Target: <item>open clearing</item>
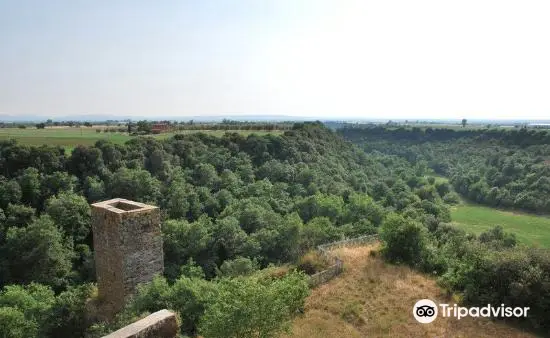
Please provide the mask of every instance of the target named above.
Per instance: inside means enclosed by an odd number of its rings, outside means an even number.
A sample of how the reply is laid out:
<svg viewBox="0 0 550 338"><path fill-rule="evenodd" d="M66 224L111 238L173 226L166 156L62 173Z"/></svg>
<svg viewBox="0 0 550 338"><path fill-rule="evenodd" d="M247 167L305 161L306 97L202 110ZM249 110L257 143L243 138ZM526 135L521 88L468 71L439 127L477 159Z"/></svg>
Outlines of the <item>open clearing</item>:
<svg viewBox="0 0 550 338"><path fill-rule="evenodd" d="M519 242L529 246L550 248L550 216L532 214L525 212L503 210L477 204L463 200L459 205L451 207L451 217L453 224L467 231L475 234L479 234L492 228L499 225L507 232L514 233ZM430 175L436 179L436 182L449 182L448 178L437 175Z"/></svg>
<svg viewBox="0 0 550 338"><path fill-rule="evenodd" d="M97 133L95 129L102 129L106 126L95 126L93 127L84 127L80 128L70 127L49 127L44 129L28 128L24 129L14 128L0 128L0 141L14 138L22 144L38 146L44 144L61 146L69 150L79 145L93 145L97 141L103 139L109 140L115 143L122 144L133 138L126 133L112 132L102 133ZM260 131L238 130L233 131L217 130L185 130L176 132L182 134L202 132L214 136L221 136L227 132L236 132L245 135L254 133L261 135L270 133L279 134L283 131ZM160 139L169 138L177 133L164 133L150 136Z"/></svg>
<svg viewBox="0 0 550 338"><path fill-rule="evenodd" d="M344 248L336 250L337 255L343 259L345 269L343 274L328 283L313 290L306 302L306 312L294 321L290 337L300 338L321 337L537 337L501 322L493 322L486 318L463 318L459 320L440 317L430 324L420 324L413 318L412 309L417 300L428 298L437 302L454 304L453 300L446 297L433 279L414 271L407 267L386 264L380 258L370 257L368 252L378 249L378 244L352 248Z"/></svg>
<svg viewBox="0 0 550 338"><path fill-rule="evenodd" d="M499 224L505 231L514 233L520 242L530 246L550 248L550 218L544 216L540 216L528 214L501 210L478 205L466 204L462 204L451 208L451 215L453 223L467 231L477 234L488 230Z"/></svg>

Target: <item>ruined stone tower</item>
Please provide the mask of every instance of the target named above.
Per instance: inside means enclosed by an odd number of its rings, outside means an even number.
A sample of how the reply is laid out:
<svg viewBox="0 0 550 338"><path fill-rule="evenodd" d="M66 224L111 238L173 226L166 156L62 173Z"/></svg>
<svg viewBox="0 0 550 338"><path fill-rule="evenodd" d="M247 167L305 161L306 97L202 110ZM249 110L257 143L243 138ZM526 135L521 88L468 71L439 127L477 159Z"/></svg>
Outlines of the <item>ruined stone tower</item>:
<svg viewBox="0 0 550 338"><path fill-rule="evenodd" d="M134 293L138 284L151 281L155 274L163 274L163 251L160 224L160 212L157 207L133 201L118 198L98 203L92 204L92 223L95 263L98 286L98 297L105 316L111 318L122 309L128 297Z"/></svg>

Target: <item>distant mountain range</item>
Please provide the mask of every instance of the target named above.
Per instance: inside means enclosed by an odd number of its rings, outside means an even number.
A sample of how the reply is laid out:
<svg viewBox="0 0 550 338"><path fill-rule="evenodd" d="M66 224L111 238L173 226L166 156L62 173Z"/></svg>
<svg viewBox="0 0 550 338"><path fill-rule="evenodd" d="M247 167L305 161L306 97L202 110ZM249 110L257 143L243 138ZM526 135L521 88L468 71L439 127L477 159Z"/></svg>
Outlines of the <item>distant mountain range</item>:
<svg viewBox="0 0 550 338"><path fill-rule="evenodd" d="M224 119L244 121L308 121L317 120L316 118L281 115L222 115L200 116L164 116L160 115L142 116L106 115L100 114L77 115L55 116L55 117L43 115L20 115L0 114L0 122L42 122L50 119L54 121L87 121L94 122L99 121L116 120L120 121L129 120L135 121L144 120L158 120L181 121L187 121L192 120L198 122L218 122Z"/></svg>
<svg viewBox="0 0 550 338"><path fill-rule="evenodd" d="M413 123L417 121L447 124L453 124L460 123L460 119L436 119L416 118L412 117L407 119L403 118L393 119L389 118L349 117L350 118L342 117L335 118L321 117L317 118L313 117L282 115L250 115L232 114L218 115L196 116L164 116L160 115L140 116L136 116L105 114L93 114L57 116L37 115L22 115L0 114L0 122L43 122L49 119L56 121L87 121L94 122L112 120L122 121L127 120L135 121L144 120L154 120L187 121L192 120L196 122L219 122L225 119L232 120L256 122L304 121L313 121L318 120L323 121L361 123L373 122L376 123L384 123L390 120L397 122L403 122L407 121ZM550 120L527 120L523 119L511 120L496 119L492 120L488 119L473 119L468 119L468 124L493 124L510 125L524 123L550 123Z"/></svg>

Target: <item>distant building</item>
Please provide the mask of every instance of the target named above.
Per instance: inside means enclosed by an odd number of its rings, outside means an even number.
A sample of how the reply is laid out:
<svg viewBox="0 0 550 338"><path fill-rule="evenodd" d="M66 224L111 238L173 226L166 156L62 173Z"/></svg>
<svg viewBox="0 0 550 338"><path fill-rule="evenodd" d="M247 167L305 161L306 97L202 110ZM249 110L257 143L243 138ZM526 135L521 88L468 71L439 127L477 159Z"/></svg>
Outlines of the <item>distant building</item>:
<svg viewBox="0 0 550 338"><path fill-rule="evenodd" d="M532 128L550 129L550 124L548 123L531 123L533 124L528 124L527 127Z"/></svg>
<svg viewBox="0 0 550 338"><path fill-rule="evenodd" d="M159 133L166 132L170 130L170 126L168 124L162 123L158 123L160 124L153 124L151 128L151 131L154 133Z"/></svg>

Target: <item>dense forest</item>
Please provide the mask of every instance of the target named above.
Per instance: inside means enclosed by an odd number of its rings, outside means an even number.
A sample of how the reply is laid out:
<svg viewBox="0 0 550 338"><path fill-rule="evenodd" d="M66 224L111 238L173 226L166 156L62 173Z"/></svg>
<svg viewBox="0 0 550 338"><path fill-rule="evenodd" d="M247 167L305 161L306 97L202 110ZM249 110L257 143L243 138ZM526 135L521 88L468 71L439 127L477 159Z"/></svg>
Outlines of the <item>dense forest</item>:
<svg viewBox="0 0 550 338"><path fill-rule="evenodd" d="M412 127L389 128L382 126L347 126L338 130L340 135L360 146L367 154L375 156L396 156L409 162L411 166L425 168L449 179L454 189L466 199L496 207L521 209L549 213L550 205L547 196L550 191L549 178L550 133L544 130L516 129L439 129ZM430 271L419 258L424 254L433 257L432 266L441 286L460 295L465 304L478 305L505 303L514 306L530 306L533 311L527 320L529 327L542 328L543 332L549 332L550 324L546 315L550 309L550 253L548 249L534 248L518 245L514 235L506 233L497 225L490 231L481 234L478 238L447 224L425 224L416 228L405 219L394 220L410 238L418 237L412 242L387 230L390 222L388 217L382 229L381 234L385 243L386 256L390 261L405 262L429 272ZM435 185L438 192L450 191L442 198L447 204L459 203L458 195L444 182ZM427 226L428 237L422 236Z"/></svg>
<svg viewBox="0 0 550 338"><path fill-rule="evenodd" d="M526 129L467 129L463 130L439 129L368 127L370 128L351 128L341 129L341 133L349 139L362 144L365 150L397 155L406 159L414 164L426 165L439 174L448 177L457 191L469 200L495 207L513 208L546 213L550 213L550 201L547 197L550 192L550 133L544 130Z"/></svg>
<svg viewBox="0 0 550 338"><path fill-rule="evenodd" d="M524 207L522 193L537 200L544 169L545 141L515 144L511 135L489 137L457 133L442 139L383 130L344 130L339 133L360 146L355 145L319 123L299 123L280 135L243 135L231 133L216 137L201 133L179 135L163 140L137 136L122 146L101 140L91 147L78 146L70 153L52 146L31 147L11 141L0 142L0 337L99 337L147 313L166 308L179 312L182 335L218 337L272 336L278 334L301 309L308 291L306 271L300 264L301 258L318 244L379 232L384 244L383 254L391 262L409 264L440 279L442 286L463 296L464 302L480 304L497 303L532 307L527 325L547 328L550 324L546 315L550 310L550 259L547 251L518 247L514 236L496 228L477 237L450 226L449 204L456 202L456 191L469 196L477 184L492 192L494 182L500 182L498 193L507 190L511 206ZM96 294L89 203L118 196L159 206L163 213L162 229L164 244L165 274L142 288L113 323L98 322L89 307ZM474 146L479 138L503 152L489 162L486 151ZM452 185L436 181L431 170L451 177ZM455 152L467 153L471 155L463 159ZM498 171L511 165L511 173ZM520 182L526 190L513 190ZM453 151L440 156L446 146Z"/></svg>

